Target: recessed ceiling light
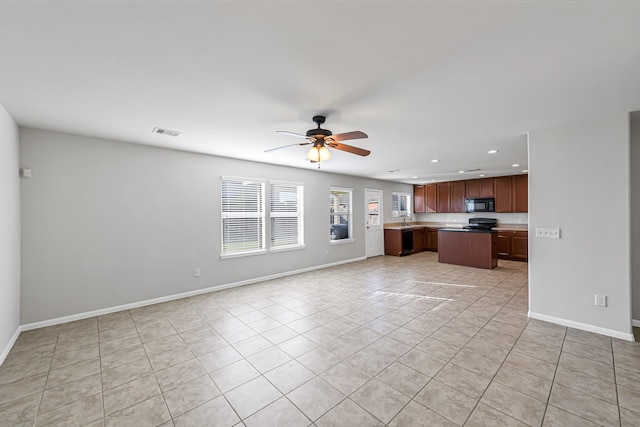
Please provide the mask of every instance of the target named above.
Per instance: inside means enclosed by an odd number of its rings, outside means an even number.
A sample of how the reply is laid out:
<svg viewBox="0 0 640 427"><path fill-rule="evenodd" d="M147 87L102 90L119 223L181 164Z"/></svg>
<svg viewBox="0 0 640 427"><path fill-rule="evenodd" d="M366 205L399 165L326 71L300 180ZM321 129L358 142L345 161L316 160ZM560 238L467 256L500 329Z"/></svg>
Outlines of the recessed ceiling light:
<svg viewBox="0 0 640 427"><path fill-rule="evenodd" d="M490 150L489 149L488 154L494 154L498 152L500 150Z"/></svg>
<svg viewBox="0 0 640 427"><path fill-rule="evenodd" d="M400 171L397 169L395 170L390 170L387 172L391 173L394 173Z"/></svg>
<svg viewBox="0 0 640 427"><path fill-rule="evenodd" d="M152 130L152 133L160 134L169 136L176 137L182 134L184 132L180 131L172 130L156 127Z"/></svg>
<svg viewBox="0 0 640 427"><path fill-rule="evenodd" d="M462 170L459 170L458 173L463 173L466 171Z"/></svg>
<svg viewBox="0 0 640 427"><path fill-rule="evenodd" d="M479 177L485 177L485 174L480 174Z"/></svg>
<svg viewBox="0 0 640 427"><path fill-rule="evenodd" d="M516 164L512 164L512 167L518 167L521 165L517 163Z"/></svg>
<svg viewBox="0 0 640 427"><path fill-rule="evenodd" d="M522 170L523 173L527 173L530 171L527 169Z"/></svg>
<svg viewBox="0 0 640 427"><path fill-rule="evenodd" d="M433 163L437 163L441 160L437 159L434 159L430 161Z"/></svg>
<svg viewBox="0 0 640 427"><path fill-rule="evenodd" d="M436 182L436 179L432 179L431 182Z"/></svg>
<svg viewBox="0 0 640 427"><path fill-rule="evenodd" d="M412 179L418 179L418 176L413 176Z"/></svg>

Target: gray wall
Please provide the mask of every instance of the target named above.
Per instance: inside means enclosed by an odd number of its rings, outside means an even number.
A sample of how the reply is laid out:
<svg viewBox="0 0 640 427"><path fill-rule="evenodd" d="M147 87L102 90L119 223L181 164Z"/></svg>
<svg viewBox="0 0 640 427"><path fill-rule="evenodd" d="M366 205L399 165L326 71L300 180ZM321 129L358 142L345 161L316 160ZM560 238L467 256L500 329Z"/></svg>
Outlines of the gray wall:
<svg viewBox="0 0 640 427"><path fill-rule="evenodd" d="M8 350L8 345L18 328L20 319L20 186L18 173L19 167L19 143L18 128L15 122L2 106L0 106L0 365L4 359Z"/></svg>
<svg viewBox="0 0 640 427"><path fill-rule="evenodd" d="M627 113L530 132L529 136L530 258L530 312L534 315L548 316L563 321L576 322L624 334L631 334L630 273L630 191L629 118ZM561 227L561 240L541 239L534 237L536 227ZM605 308L594 306L594 294L602 294L608 297L609 306Z"/></svg>
<svg viewBox="0 0 640 427"><path fill-rule="evenodd" d="M364 188L383 189L385 217L390 215L392 191L410 192L412 186L320 172L315 169L298 169L163 149L94 138L21 128L21 160L33 168L33 178L22 181L23 258L22 263L22 320L24 324L286 272L365 256L364 229ZM305 249L301 250L220 260L220 179L222 175L302 182L305 186ZM354 244L329 245L329 226L328 195L330 186L354 187ZM201 267L202 277L194 278L194 267Z"/></svg>
<svg viewBox="0 0 640 427"><path fill-rule="evenodd" d="M630 129L631 161L631 227L632 235L631 239L632 257L632 318L640 324L640 224L637 223L640 218L640 113L634 113L632 116L632 121Z"/></svg>

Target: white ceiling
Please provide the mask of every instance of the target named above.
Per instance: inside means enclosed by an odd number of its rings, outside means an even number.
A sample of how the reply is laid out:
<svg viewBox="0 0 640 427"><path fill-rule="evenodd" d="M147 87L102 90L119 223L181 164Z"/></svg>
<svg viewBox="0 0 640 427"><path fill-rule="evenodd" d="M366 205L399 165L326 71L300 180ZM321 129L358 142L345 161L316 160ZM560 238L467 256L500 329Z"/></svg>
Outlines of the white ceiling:
<svg viewBox="0 0 640 427"><path fill-rule="evenodd" d="M296 146L268 153L263 150L297 142L293 137L275 133L276 129L303 133L315 126L310 118L319 112L329 115L324 127L338 133L356 130L366 131L370 138L349 143L373 151L367 158L334 151L332 159L321 166L326 171L404 182L423 182L515 173L527 168L526 131L571 121L640 109L640 2L505 2L331 1L110 2L46 1L0 3L0 102L20 125L304 168L316 168L305 160L306 147ZM185 132L177 138L151 133L156 126ZM478 169L482 172L459 174L459 170ZM488 149L499 149L496 155L487 154Z"/></svg>

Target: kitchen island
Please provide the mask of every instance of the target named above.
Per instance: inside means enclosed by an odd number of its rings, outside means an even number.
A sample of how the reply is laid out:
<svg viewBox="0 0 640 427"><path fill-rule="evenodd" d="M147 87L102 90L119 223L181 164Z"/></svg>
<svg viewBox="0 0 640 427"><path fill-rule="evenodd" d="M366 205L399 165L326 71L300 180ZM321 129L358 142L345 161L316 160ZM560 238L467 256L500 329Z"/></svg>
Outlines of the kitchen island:
<svg viewBox="0 0 640 427"><path fill-rule="evenodd" d="M497 268L498 259L497 232L489 230L474 230L454 228L443 228L438 231L438 261L444 263L489 269Z"/></svg>

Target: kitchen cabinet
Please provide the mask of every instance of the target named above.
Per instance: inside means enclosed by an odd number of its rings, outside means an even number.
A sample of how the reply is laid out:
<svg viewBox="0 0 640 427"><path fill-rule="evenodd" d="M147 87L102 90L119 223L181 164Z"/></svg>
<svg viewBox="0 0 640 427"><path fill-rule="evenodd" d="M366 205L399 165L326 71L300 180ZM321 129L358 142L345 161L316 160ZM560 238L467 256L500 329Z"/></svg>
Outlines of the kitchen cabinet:
<svg viewBox="0 0 640 427"><path fill-rule="evenodd" d="M437 200L436 205L436 212L441 213L447 213L451 212L451 190L451 183L447 182L436 184L436 196Z"/></svg>
<svg viewBox="0 0 640 427"><path fill-rule="evenodd" d="M521 261L528 261L528 231L512 231L502 230L498 232L497 242L498 254L498 258L503 259Z"/></svg>
<svg viewBox="0 0 640 427"><path fill-rule="evenodd" d="M429 184L425 186L425 213L433 213L437 212L437 184Z"/></svg>
<svg viewBox="0 0 640 427"><path fill-rule="evenodd" d="M426 231L426 241L425 250L437 252L438 250L438 228L427 228Z"/></svg>
<svg viewBox="0 0 640 427"><path fill-rule="evenodd" d="M414 185L414 213L425 213L425 185Z"/></svg>
<svg viewBox="0 0 640 427"><path fill-rule="evenodd" d="M495 212L513 212L512 187L512 176L506 176L504 177L498 177L494 179Z"/></svg>
<svg viewBox="0 0 640 427"><path fill-rule="evenodd" d="M494 197L494 178L484 178L482 179L475 179L466 181L466 197L469 198Z"/></svg>
<svg viewBox="0 0 640 427"><path fill-rule="evenodd" d="M455 181L451 183L451 212L456 213L461 213L465 212L465 203L466 185L465 181Z"/></svg>
<svg viewBox="0 0 640 427"><path fill-rule="evenodd" d="M413 228L412 233L413 231L413 249L412 253L417 253L421 252L425 250L426 242L426 228Z"/></svg>
<svg viewBox="0 0 640 427"><path fill-rule="evenodd" d="M413 230L410 228L396 228L394 229L384 229L384 237L385 255L400 256L412 254L413 248Z"/></svg>
<svg viewBox="0 0 640 427"><path fill-rule="evenodd" d="M512 177L513 181L512 182L513 212L528 212L528 175L517 175Z"/></svg>

